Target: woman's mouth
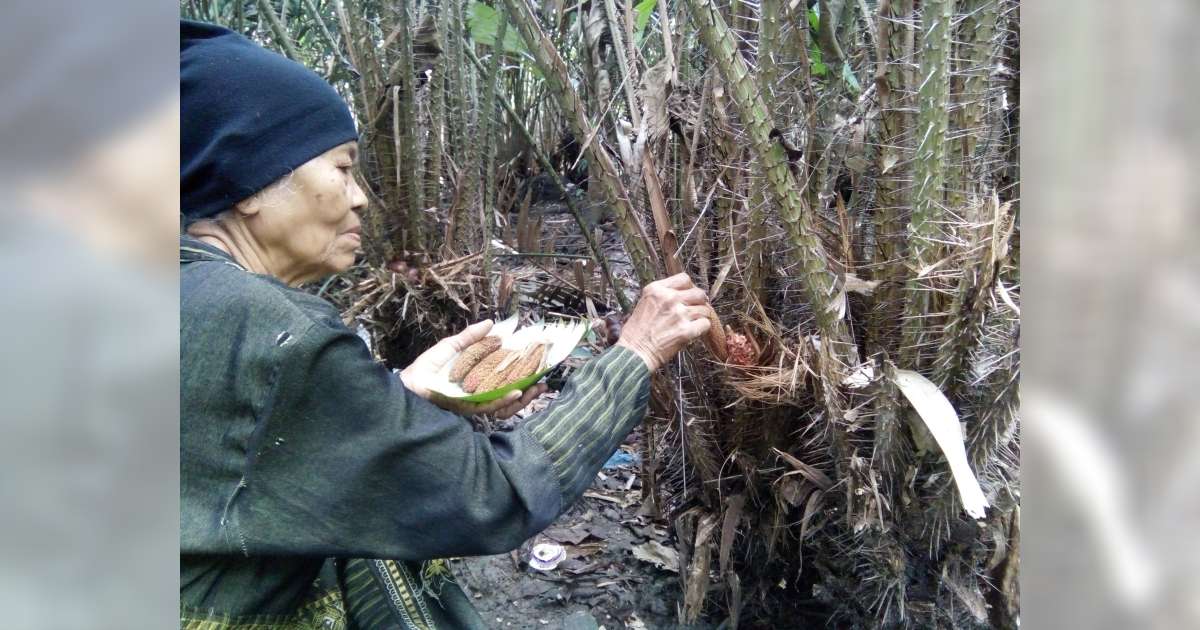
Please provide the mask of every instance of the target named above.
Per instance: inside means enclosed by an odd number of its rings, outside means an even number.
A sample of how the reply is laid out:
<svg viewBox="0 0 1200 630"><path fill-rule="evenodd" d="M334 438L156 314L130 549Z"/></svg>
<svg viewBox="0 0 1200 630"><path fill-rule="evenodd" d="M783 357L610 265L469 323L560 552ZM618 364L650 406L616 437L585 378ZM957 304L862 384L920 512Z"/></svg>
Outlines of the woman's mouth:
<svg viewBox="0 0 1200 630"><path fill-rule="evenodd" d="M355 229L343 232L338 237L345 237L347 244L343 247L351 248L357 252L362 248L362 242L360 229L356 228Z"/></svg>

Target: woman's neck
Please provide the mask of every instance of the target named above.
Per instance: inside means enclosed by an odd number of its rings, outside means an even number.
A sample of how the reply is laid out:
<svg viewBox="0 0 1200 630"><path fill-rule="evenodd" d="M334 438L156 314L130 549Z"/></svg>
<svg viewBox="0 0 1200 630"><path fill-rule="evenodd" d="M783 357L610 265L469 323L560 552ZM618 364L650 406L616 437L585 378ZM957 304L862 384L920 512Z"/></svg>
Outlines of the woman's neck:
<svg viewBox="0 0 1200 630"><path fill-rule="evenodd" d="M254 273L276 277L291 285L290 279L281 276L276 269L277 265L273 265L268 254L241 223L222 220L218 218L196 222L187 228L188 234L227 253L241 266Z"/></svg>

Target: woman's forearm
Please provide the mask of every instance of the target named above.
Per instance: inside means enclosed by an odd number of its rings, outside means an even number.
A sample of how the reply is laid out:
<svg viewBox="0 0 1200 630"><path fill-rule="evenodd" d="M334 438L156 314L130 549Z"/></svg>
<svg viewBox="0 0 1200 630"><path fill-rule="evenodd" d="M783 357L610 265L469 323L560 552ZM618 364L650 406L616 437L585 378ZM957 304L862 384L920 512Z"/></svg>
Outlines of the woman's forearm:
<svg viewBox="0 0 1200 630"><path fill-rule="evenodd" d="M644 361L634 351L618 346L607 350L604 354L580 368L554 403L546 410L529 418L520 429L529 433L546 452L561 487L564 510L586 490L598 470L624 438L644 417L649 397L650 372Z"/></svg>

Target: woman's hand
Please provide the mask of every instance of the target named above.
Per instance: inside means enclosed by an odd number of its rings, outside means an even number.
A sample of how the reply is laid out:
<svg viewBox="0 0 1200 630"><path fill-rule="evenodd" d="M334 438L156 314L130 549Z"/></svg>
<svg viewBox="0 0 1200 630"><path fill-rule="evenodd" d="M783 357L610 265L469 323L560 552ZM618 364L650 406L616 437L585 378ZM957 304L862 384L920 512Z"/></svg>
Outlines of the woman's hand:
<svg viewBox="0 0 1200 630"><path fill-rule="evenodd" d="M505 418L514 415L547 389L544 384L538 384L524 391L509 392L505 397L486 403L472 403L451 399L426 387L419 375L436 373L464 349L485 337L494 323L490 320L485 320L468 327L456 335L443 339L420 356L400 373L400 378L406 387L415 394L432 402L442 408L461 415L490 414L500 418Z"/></svg>
<svg viewBox="0 0 1200 630"><path fill-rule="evenodd" d="M641 298L630 316L623 326L617 345L623 346L640 355L651 371L655 371L676 355L685 345L708 332L711 325L708 315L711 309L704 291L694 286L690 278L682 273L644 286Z"/></svg>

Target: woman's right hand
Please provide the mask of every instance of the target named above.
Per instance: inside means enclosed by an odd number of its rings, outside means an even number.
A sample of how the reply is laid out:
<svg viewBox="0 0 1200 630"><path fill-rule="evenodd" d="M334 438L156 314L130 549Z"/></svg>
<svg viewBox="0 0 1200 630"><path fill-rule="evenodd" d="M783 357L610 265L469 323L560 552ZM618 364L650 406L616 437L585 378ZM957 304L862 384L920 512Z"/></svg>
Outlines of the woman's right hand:
<svg viewBox="0 0 1200 630"><path fill-rule="evenodd" d="M711 309L705 292L694 286L687 274L682 273L648 284L643 288L641 297L632 313L623 325L617 345L626 347L640 356L652 372L660 368L690 342L708 332L711 325L708 315Z"/></svg>

